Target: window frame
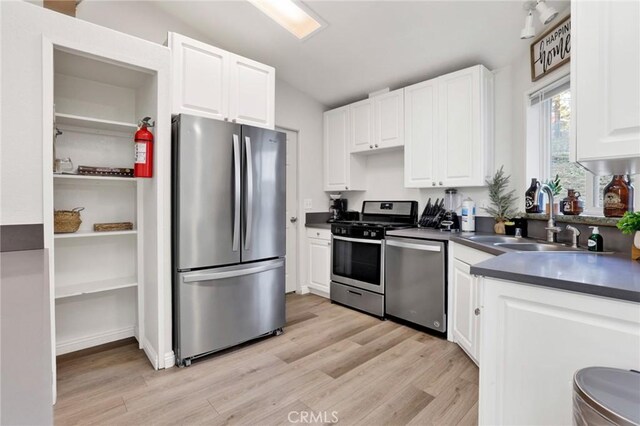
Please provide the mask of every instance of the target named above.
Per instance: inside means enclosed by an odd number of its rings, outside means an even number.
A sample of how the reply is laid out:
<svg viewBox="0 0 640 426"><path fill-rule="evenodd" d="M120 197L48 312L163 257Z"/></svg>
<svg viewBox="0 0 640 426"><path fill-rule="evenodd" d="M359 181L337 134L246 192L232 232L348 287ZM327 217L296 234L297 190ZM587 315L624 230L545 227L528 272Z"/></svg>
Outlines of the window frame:
<svg viewBox="0 0 640 426"><path fill-rule="evenodd" d="M525 124L525 149L526 161L525 168L527 188L531 178L537 178L541 180L550 175L551 162L550 156L551 127L540 119L544 116L550 116L550 107L548 102L540 102L539 108L534 108L531 104L531 96L557 84L562 84L563 80L568 79L571 85L569 64L567 64L552 74L540 80L524 93ZM585 179L586 194L584 194L585 206L583 214L590 216L603 216L602 207L597 205L599 186L598 182L599 176L595 175L585 168L587 175ZM575 104L572 97L571 103L572 111L571 133L573 132L574 122L573 108ZM570 150L574 149L574 145L570 143ZM584 168L579 162L574 163ZM570 154L570 160L575 157Z"/></svg>

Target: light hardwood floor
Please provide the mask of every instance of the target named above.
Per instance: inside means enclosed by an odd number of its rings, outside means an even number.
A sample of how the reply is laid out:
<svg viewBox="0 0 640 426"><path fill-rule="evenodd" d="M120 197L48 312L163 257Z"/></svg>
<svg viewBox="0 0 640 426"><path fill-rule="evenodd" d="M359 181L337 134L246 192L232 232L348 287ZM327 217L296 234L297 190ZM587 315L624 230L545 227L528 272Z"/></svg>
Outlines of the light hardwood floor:
<svg viewBox="0 0 640 426"><path fill-rule="evenodd" d="M55 421L57 425L82 424L134 425L141 424L266 425L324 423L338 422L347 425L436 425L477 424L478 369L456 345L391 321L384 321L332 304L326 299L312 295L288 295L287 300L287 324L284 335L268 338L194 362L191 367L154 371L133 339L95 349L58 357L58 402L55 407Z"/></svg>

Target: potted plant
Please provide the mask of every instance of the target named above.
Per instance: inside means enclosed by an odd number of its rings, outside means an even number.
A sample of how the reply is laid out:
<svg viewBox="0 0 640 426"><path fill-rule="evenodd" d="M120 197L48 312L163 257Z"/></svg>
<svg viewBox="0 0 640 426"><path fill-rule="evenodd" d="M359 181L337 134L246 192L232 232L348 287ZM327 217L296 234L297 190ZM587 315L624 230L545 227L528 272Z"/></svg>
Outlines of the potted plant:
<svg viewBox="0 0 640 426"><path fill-rule="evenodd" d="M545 183L552 191L554 198L553 211L556 216L559 212L559 201L558 197L564 188L563 187L560 181L559 175L557 173L556 176L552 179L547 180ZM549 204L545 207L546 214L549 214Z"/></svg>
<svg viewBox="0 0 640 426"><path fill-rule="evenodd" d="M511 176L505 176L502 165L496 172L491 181L486 181L489 191L489 197L492 205L483 209L494 218L496 222L494 226L494 230L496 234L505 234L505 222L516 214L516 210L514 206L516 200L514 195L515 190L505 192Z"/></svg>
<svg viewBox="0 0 640 426"><path fill-rule="evenodd" d="M632 259L636 260L640 260L640 212L626 212L622 218L618 221L617 226L622 232L624 234L634 234L634 240L632 244Z"/></svg>

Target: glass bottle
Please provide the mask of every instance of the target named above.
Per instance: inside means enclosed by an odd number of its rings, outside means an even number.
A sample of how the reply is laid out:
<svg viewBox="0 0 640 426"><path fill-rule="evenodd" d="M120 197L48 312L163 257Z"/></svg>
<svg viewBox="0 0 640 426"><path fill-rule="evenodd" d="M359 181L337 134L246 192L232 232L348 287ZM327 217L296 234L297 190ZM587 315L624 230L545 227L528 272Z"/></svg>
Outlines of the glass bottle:
<svg viewBox="0 0 640 426"><path fill-rule="evenodd" d="M629 202L630 194L629 187L625 179L624 175L614 175L612 181L604 188L603 197L603 212L605 217L622 217L625 212L629 210Z"/></svg>
<svg viewBox="0 0 640 426"><path fill-rule="evenodd" d="M536 178L532 178L530 186L525 193L525 209L527 213L542 213L542 200L543 194L540 190L541 184Z"/></svg>

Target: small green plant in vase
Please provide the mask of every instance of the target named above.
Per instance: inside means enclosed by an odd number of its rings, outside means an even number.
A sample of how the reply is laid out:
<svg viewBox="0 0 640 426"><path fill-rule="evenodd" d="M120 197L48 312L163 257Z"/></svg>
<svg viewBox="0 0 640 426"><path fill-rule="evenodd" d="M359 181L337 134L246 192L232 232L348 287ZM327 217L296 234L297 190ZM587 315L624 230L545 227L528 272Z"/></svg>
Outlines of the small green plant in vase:
<svg viewBox="0 0 640 426"><path fill-rule="evenodd" d="M554 197L558 197L563 190L564 189L560 181L559 175L558 174L552 179L547 180L544 184L548 185L552 192ZM559 199L555 199L553 207L554 214L559 214ZM546 210L546 214L549 214L549 208L551 207L547 203Z"/></svg>
<svg viewBox="0 0 640 426"><path fill-rule="evenodd" d="M622 218L618 222L616 226L621 230L623 234L634 234L634 240L632 246L632 251L631 255L633 260L640 260L640 212L626 212Z"/></svg>
<svg viewBox="0 0 640 426"><path fill-rule="evenodd" d="M501 166L490 181L486 181L488 187L491 206L483 209L494 218L496 222L494 226L494 230L496 234L505 234L505 222L516 214L516 208L514 207L516 199L514 190L506 192L511 175L505 177L504 166Z"/></svg>

